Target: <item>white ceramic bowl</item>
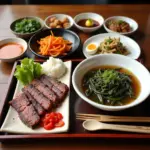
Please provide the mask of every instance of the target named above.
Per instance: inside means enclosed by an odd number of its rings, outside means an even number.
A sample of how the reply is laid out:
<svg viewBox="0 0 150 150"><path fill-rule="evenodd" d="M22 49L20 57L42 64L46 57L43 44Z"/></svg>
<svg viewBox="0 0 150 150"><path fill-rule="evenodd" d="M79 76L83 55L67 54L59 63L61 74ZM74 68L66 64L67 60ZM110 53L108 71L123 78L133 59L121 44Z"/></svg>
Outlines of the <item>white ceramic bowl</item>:
<svg viewBox="0 0 150 150"><path fill-rule="evenodd" d="M44 26L44 22L41 18L33 16L30 16L26 17L20 18L11 23L10 28L13 33L14 34L18 37L25 39L27 39L34 35L36 33L42 30ZM14 31L14 29L16 22L20 21L24 19L27 19L25 18L30 19L35 19L36 20L41 24L41 28L33 32L29 33L19 33Z"/></svg>
<svg viewBox="0 0 150 150"><path fill-rule="evenodd" d="M18 59L22 58L24 55L27 49L27 42L24 40L20 38L7 38L9 39L4 39L0 41L0 47L3 45L10 43L15 43L19 44L23 47L23 51L19 56L10 58L0 58L1 61L6 62L13 62L17 60Z"/></svg>
<svg viewBox="0 0 150 150"><path fill-rule="evenodd" d="M138 28L138 23L134 20L128 17L122 16L115 16L107 18L104 22L104 27L107 32L116 32L111 30L107 27L107 23L112 20L121 20L126 22L130 25L131 29L131 31L122 33L123 32L117 32L117 33L125 35L129 35L135 32Z"/></svg>
<svg viewBox="0 0 150 150"><path fill-rule="evenodd" d="M129 57L116 54L112 54L108 55L106 54L102 54L104 55L99 55L88 58L81 62L75 69L73 73L72 80L73 86L78 95L85 101L91 105L97 108L108 111L118 111L133 107L141 103L149 96L150 92L150 74L148 70L140 63L133 59L129 58ZM126 69L130 71L137 77L140 82L141 86L141 91L137 99L130 103L126 105L120 106L109 106L96 103L87 98L83 92L82 88L81 87L81 82L85 73L89 70L96 67L100 66L104 66L102 65L107 65L118 66Z"/></svg>
<svg viewBox="0 0 150 150"><path fill-rule="evenodd" d="M132 39L126 36L118 34L119 33L102 33L104 34L99 34L91 37L84 42L83 47L83 53L86 58L91 57L95 55L102 55L100 54L89 55L86 50L86 47L91 43L95 43L99 46L101 42L105 41L103 40L109 37L114 38L120 38L120 40L122 43L126 48L129 53L127 56L133 59L138 59L139 55L140 57L141 51L141 50L137 42Z"/></svg>
<svg viewBox="0 0 150 150"><path fill-rule="evenodd" d="M49 16L45 19L44 24L45 22L45 27L49 29L51 29L51 27L49 27L49 21L50 23L49 19L53 17L55 17L60 20L61 20L66 17L67 17L70 23L70 26L64 29L69 29L74 25L74 21L72 17L68 15L64 14L54 14Z"/></svg>
<svg viewBox="0 0 150 150"><path fill-rule="evenodd" d="M86 33L90 32L93 32L101 28L104 22L104 18L100 15L95 13L88 12L86 13L81 13L75 16L74 19L74 23L76 27L80 30L84 32L88 32ZM91 28L87 27L83 27L78 25L77 23L81 20L83 19L92 19L98 22L100 24L98 26L94 27L89 27Z"/></svg>

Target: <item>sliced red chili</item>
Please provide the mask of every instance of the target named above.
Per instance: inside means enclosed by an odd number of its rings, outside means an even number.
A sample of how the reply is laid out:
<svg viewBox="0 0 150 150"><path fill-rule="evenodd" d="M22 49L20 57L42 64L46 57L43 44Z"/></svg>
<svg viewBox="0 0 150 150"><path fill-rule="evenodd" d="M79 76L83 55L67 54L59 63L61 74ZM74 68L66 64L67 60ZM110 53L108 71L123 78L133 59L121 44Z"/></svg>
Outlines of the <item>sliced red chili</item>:
<svg viewBox="0 0 150 150"><path fill-rule="evenodd" d="M63 117L61 113L57 113L57 116L59 120L63 119Z"/></svg>
<svg viewBox="0 0 150 150"><path fill-rule="evenodd" d="M53 129L55 127L53 123L51 122L45 125L44 123L44 128L47 130Z"/></svg>
<svg viewBox="0 0 150 150"><path fill-rule="evenodd" d="M62 120L63 117L61 113L58 113L53 112L46 114L41 120L41 121L40 125L44 127L46 130L50 130L56 127L61 127L65 124L64 123Z"/></svg>
<svg viewBox="0 0 150 150"><path fill-rule="evenodd" d="M59 121L56 125L55 123L55 127L60 127L64 126L64 121L60 120L62 121Z"/></svg>

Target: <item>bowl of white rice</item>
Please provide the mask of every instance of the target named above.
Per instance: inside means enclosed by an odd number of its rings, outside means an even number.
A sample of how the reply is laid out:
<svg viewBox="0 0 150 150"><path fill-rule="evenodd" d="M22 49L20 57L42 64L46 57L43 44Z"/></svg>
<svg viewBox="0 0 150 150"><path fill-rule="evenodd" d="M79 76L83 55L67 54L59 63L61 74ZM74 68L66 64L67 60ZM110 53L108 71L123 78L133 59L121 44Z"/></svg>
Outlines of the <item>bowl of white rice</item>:
<svg viewBox="0 0 150 150"><path fill-rule="evenodd" d="M52 77L57 78L57 79L62 77L66 72L67 69L64 63L61 59L57 58L50 57L48 60L41 65L42 67L42 74L45 74Z"/></svg>

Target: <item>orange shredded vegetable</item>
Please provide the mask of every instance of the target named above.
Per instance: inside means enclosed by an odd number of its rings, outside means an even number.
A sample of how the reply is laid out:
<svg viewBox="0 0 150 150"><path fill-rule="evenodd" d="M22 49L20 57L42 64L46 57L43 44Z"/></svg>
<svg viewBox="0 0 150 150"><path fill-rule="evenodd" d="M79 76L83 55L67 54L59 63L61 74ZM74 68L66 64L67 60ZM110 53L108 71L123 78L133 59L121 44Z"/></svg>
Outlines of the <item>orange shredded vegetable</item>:
<svg viewBox="0 0 150 150"><path fill-rule="evenodd" d="M51 31L51 35L48 36L40 39L41 40L36 42L40 45L39 50L40 50L39 54L46 56L50 56L55 57L62 55L67 55L67 51L68 52L70 51L72 47L71 45L72 43L70 41L66 40L62 37L58 37L54 36L54 35Z"/></svg>

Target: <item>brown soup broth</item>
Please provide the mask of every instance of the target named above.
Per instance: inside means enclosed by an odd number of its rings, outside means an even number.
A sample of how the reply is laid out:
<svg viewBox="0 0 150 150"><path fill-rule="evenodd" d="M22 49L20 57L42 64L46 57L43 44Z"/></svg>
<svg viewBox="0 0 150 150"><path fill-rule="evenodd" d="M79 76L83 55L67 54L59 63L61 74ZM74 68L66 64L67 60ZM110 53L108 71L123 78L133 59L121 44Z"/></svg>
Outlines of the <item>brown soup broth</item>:
<svg viewBox="0 0 150 150"><path fill-rule="evenodd" d="M131 72L128 70L118 66L113 66L105 65L107 66L102 66L96 67L88 71L84 76L82 80L82 86L81 86L83 90L84 94L87 89L84 85L83 87L83 82L85 78L86 75L92 71L100 69L115 69L120 68L120 70L119 71L123 73L125 73L129 75L132 81L132 86L134 94L134 95L135 98L134 98L127 97L121 100L122 104L125 105L130 103L135 100L136 97L137 98L139 95L141 90L141 86L139 81L135 75ZM98 99L96 95L94 94L93 94L88 97L88 98L93 101L98 103L99 100ZM104 105L108 105L110 104L106 104Z"/></svg>
<svg viewBox="0 0 150 150"><path fill-rule="evenodd" d="M87 27L85 24L87 20L88 19L83 19L78 22L77 23L78 25L83 27ZM99 22L95 21L96 20L91 19L93 22L93 26L88 27L88 28L93 27L99 26Z"/></svg>

